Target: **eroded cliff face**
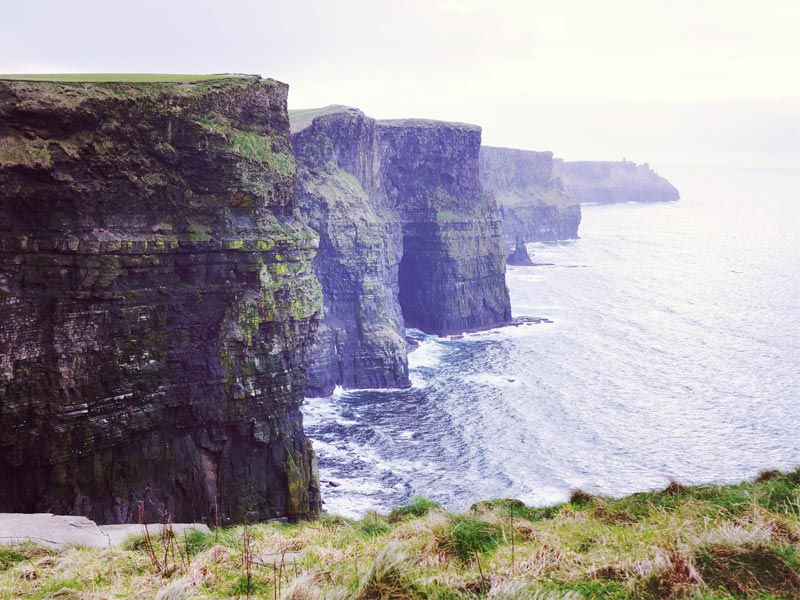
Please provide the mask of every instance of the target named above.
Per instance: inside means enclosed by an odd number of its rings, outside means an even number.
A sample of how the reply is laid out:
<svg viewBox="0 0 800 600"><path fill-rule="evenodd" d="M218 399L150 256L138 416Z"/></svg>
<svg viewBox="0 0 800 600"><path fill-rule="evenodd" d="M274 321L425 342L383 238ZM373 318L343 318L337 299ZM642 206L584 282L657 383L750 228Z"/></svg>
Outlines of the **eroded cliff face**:
<svg viewBox="0 0 800 600"><path fill-rule="evenodd" d="M556 161L556 171L563 181L566 191L583 203L661 202L678 200L680 196L678 190L666 179L658 175L646 163L641 165L628 161L607 162L599 161Z"/></svg>
<svg viewBox="0 0 800 600"><path fill-rule="evenodd" d="M495 197L502 219L503 238L509 264L531 264L524 246L526 242L563 240L577 238L581 215L580 204L575 198L566 192L560 179L554 171L553 153L484 146L480 150L480 174L484 189Z"/></svg>
<svg viewBox="0 0 800 600"><path fill-rule="evenodd" d="M298 196L303 213L320 236L320 251L314 264L323 286L325 314L315 348L309 393L328 394L336 384L349 388L408 386L406 325L431 333L445 334L502 324L510 320L510 305L504 277L505 268L497 210L481 189L478 173L480 129L469 125L416 120L376 121L353 109L334 107L294 113L292 142L300 165Z"/></svg>
<svg viewBox="0 0 800 600"><path fill-rule="evenodd" d="M304 389L306 357L321 308L321 291L311 266L318 239L312 230L293 218L296 168L290 147L285 85L256 77L187 84L73 84L0 82L0 432L0 511L78 513L103 523L136 521L139 501L144 502L146 519L215 520L217 509L223 522L314 514L320 508L314 453L303 432L300 408Z"/></svg>
<svg viewBox="0 0 800 600"><path fill-rule="evenodd" d="M324 318L317 333L309 375L309 395L328 395L337 384L349 388L405 387L409 385L405 328L398 299L398 270L402 254L402 227L398 216L391 208L380 190L376 159L376 122L358 111L341 107L330 114L319 116L291 136L299 164L297 198L305 219L320 236L320 248L314 260L314 267L324 291ZM297 116L293 114L293 129Z"/></svg>
<svg viewBox="0 0 800 600"><path fill-rule="evenodd" d="M399 268L399 299L406 325L429 333L448 334L505 324L511 319L509 295L505 282L505 265L498 210L488 194L484 194L480 183L478 158L481 138L481 128L471 125L412 120L379 121L379 151L384 192L403 222L403 255Z"/></svg>

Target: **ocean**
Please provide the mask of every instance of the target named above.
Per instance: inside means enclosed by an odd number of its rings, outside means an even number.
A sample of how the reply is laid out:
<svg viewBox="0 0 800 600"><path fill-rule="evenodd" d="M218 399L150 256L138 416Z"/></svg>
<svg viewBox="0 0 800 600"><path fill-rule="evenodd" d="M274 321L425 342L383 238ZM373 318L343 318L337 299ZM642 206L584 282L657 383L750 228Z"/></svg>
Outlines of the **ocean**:
<svg viewBox="0 0 800 600"><path fill-rule="evenodd" d="M675 203L584 206L578 241L528 245L537 267L509 267L507 277L514 316L545 317L553 322L502 328L451 340L411 331L421 347L409 356L413 386L406 390L337 391L332 397L307 399L303 409L306 429L318 454L326 511L355 518L367 510L387 510L422 495L458 511L481 499L511 497L542 506L566 500L573 489L612 496L665 487L671 478L685 484L728 483L754 477L761 469L790 469L800 465L800 171L676 168L664 173L679 189L683 198Z"/></svg>

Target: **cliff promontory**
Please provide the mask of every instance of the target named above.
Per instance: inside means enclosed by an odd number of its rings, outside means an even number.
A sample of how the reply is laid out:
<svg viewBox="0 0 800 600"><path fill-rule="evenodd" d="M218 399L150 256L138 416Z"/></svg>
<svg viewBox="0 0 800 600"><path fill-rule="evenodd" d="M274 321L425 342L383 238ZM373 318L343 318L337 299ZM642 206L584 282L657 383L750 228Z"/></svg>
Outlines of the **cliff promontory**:
<svg viewBox="0 0 800 600"><path fill-rule="evenodd" d="M661 202L678 200L680 196L678 190L666 179L658 175L646 164L639 165L630 161L603 162L599 161L556 161L556 171L563 182L566 191L583 203Z"/></svg>
<svg viewBox="0 0 800 600"><path fill-rule="evenodd" d="M177 83L86 83L0 82L0 486L0 511L76 513L103 523L135 521L142 501L146 519L238 521L311 514L320 508L314 455L303 431L299 409L304 389L306 356L321 308L321 290L311 268L318 236L293 217L296 168L290 145L285 84L253 77Z"/></svg>
<svg viewBox="0 0 800 600"><path fill-rule="evenodd" d="M502 219L503 238L509 264L531 264L524 245L528 242L561 240L577 238L581 215L580 203L566 191L561 181L554 172L554 162L552 152L540 152L506 148L483 146L480 151L480 175L484 190L493 196L498 205Z"/></svg>
<svg viewBox="0 0 800 600"><path fill-rule="evenodd" d="M473 125L418 120L378 121L345 106L292 113L292 143L299 163L298 201L305 217L320 236L320 248L314 266L323 287L324 316L314 349L309 388L311 394L327 394L338 384L347 388L408 386L406 326L441 335L502 324L510 320L510 304L504 277L505 268L498 211L480 185L478 159L481 131Z"/></svg>

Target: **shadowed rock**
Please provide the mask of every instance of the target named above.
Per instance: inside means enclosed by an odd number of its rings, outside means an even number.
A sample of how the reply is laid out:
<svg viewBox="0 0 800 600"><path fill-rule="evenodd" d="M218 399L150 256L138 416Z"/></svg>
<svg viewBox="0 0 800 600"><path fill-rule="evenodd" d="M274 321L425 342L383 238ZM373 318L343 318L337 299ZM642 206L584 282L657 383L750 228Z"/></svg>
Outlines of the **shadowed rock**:
<svg viewBox="0 0 800 600"><path fill-rule="evenodd" d="M101 523L137 521L139 500L144 502L146 520L235 521L314 514L320 508L314 453L303 432L299 408L304 393L306 353L321 310L321 292L311 266L318 236L293 218L295 174L286 109L286 84L245 77L197 83L79 84L0 82L0 510L85 515Z"/></svg>

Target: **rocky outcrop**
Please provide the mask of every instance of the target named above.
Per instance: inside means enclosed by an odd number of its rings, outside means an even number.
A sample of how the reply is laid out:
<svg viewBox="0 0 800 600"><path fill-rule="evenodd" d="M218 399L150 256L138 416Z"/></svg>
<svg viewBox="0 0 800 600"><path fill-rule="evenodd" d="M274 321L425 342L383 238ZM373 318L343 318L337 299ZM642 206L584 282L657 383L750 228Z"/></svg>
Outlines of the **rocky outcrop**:
<svg viewBox="0 0 800 600"><path fill-rule="evenodd" d="M593 161L556 161L556 171L563 181L565 189L582 203L666 202L678 200L680 196L678 191L669 181L655 173L647 163L641 165L628 161L609 162Z"/></svg>
<svg viewBox="0 0 800 600"><path fill-rule="evenodd" d="M502 324L510 320L510 304L504 278L505 264L501 245L498 212L481 188L478 173L480 129L470 125L417 120L377 121L352 108L331 107L292 113L292 141L300 168L297 197L304 215L320 236L320 250L314 264L324 290L324 317L314 350L315 362L311 368L310 394L328 394L336 384L349 388L408 386L406 326L441 335Z"/></svg>
<svg viewBox="0 0 800 600"><path fill-rule="evenodd" d="M493 195L498 205L502 219L503 238L509 264L532 264L524 246L527 242L560 240L577 238L581 216L580 203L565 191L563 184L554 170L554 160L551 152L538 152L515 149L483 146L480 152L480 173L484 190Z"/></svg>
<svg viewBox="0 0 800 600"><path fill-rule="evenodd" d="M137 521L141 501L146 519L238 521L313 514L320 508L313 450L303 433L300 409L304 390L306 357L321 308L321 290L311 268L318 236L293 217L296 168L290 147L285 84L246 77L185 84L75 84L0 82L0 511L85 515L101 523Z"/></svg>

